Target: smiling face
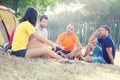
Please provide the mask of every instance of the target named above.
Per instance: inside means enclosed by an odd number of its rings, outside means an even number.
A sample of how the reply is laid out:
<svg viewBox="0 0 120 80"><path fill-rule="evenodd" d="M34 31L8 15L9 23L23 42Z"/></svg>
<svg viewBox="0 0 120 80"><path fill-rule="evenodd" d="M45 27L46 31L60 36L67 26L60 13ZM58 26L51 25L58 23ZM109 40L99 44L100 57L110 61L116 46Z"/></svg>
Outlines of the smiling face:
<svg viewBox="0 0 120 80"><path fill-rule="evenodd" d="M73 34L74 32L74 25L73 24L69 24L66 29L66 32L69 34Z"/></svg>
<svg viewBox="0 0 120 80"><path fill-rule="evenodd" d="M45 28L47 26L48 22L48 20L43 18L40 22L40 26L41 28Z"/></svg>

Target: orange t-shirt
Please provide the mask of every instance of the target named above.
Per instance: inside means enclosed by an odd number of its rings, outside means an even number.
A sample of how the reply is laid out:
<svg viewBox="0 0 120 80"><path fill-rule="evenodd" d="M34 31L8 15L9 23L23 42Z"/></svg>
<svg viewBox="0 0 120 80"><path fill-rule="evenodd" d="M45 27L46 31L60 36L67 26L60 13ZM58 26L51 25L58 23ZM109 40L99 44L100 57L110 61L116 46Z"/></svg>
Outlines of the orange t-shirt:
<svg viewBox="0 0 120 80"><path fill-rule="evenodd" d="M65 32L61 33L58 37L58 39L57 39L61 46L64 47L63 50L70 51L72 51L75 47L78 42L79 44L79 40L76 34L73 34L68 36L66 33L67 32Z"/></svg>

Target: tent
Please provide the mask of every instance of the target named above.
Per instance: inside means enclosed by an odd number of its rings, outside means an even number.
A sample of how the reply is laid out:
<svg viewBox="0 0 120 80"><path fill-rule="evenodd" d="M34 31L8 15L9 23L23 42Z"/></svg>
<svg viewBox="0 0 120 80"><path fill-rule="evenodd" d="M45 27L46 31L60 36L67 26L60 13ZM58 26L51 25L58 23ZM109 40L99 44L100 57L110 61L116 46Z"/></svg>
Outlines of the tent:
<svg viewBox="0 0 120 80"><path fill-rule="evenodd" d="M6 42L9 42L9 36L14 28L18 25L18 22L15 16L15 11L9 7L5 5L0 5L0 45L1 45Z"/></svg>
<svg viewBox="0 0 120 80"><path fill-rule="evenodd" d="M18 22L15 16L15 11L6 5L0 5L0 45L4 45L2 44L9 42L9 36L14 28L18 25Z"/></svg>

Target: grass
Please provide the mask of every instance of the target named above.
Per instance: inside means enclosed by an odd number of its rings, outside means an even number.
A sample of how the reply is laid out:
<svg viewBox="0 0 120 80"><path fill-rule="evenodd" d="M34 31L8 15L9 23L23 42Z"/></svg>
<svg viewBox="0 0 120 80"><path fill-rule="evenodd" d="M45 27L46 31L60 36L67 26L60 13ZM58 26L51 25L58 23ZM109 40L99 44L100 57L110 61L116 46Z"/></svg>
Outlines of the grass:
<svg viewBox="0 0 120 80"><path fill-rule="evenodd" d="M111 65L95 63L90 63L80 62L76 64L67 64L54 62L46 59L37 58L35 59L30 59L18 58L13 56L5 55L0 54L0 80L120 80L120 52L117 52L116 55L115 61L115 65Z"/></svg>

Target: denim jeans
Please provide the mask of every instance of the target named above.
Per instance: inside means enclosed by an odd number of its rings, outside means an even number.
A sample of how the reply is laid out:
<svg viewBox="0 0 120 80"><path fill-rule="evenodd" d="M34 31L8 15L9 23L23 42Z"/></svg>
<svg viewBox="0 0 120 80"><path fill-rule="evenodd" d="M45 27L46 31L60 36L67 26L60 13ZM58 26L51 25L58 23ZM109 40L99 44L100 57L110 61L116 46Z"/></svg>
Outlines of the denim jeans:
<svg viewBox="0 0 120 80"><path fill-rule="evenodd" d="M93 50L93 55L95 56L92 56L92 61L93 63L96 62L103 64L105 64L106 63L103 57L103 53L101 48L100 48L97 44Z"/></svg>

